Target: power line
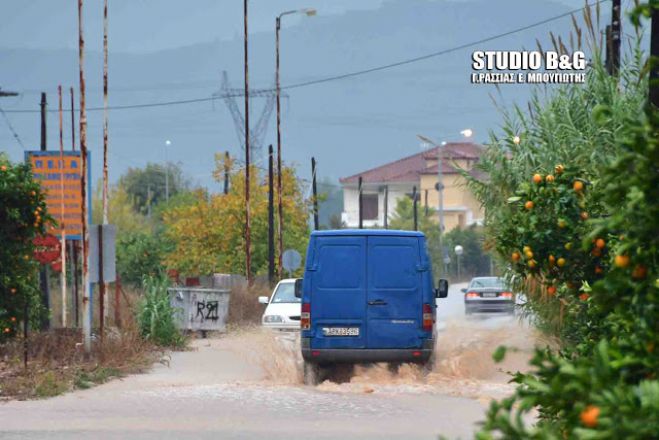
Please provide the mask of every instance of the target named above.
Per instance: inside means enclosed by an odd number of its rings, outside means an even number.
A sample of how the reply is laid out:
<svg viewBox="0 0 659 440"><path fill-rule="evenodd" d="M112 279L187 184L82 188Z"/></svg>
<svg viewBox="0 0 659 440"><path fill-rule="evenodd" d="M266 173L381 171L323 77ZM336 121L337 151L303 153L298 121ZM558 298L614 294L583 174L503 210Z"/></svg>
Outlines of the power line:
<svg viewBox="0 0 659 440"><path fill-rule="evenodd" d="M482 44L520 32L566 17L581 11L587 7L593 6L612 0L600 0L592 4L527 25L516 29L450 48L388 64L366 69L329 77L299 83L282 87L282 89L292 89L358 76L418 62Z"/></svg>
<svg viewBox="0 0 659 440"><path fill-rule="evenodd" d="M587 8L607 2L612 0L599 0L591 4L535 22L525 26L453 47L396 62L356 71L282 86L280 90L287 90L305 87L358 76L385 70L422 61L492 41L543 25L572 15ZM120 110L159 107L214 101L216 99L245 96L243 91L238 93L222 94L212 97L194 98L183 100L177 100L149 103L109 106L108 110ZM36 113L40 110L7 110L6 113ZM86 111L102 111L104 107L90 107ZM275 89L262 89L266 91ZM58 110L47 110L53 112Z"/></svg>
<svg viewBox="0 0 659 440"><path fill-rule="evenodd" d="M23 150L25 147L18 134L13 127L5 111L0 106L0 112L3 116L9 129Z"/></svg>

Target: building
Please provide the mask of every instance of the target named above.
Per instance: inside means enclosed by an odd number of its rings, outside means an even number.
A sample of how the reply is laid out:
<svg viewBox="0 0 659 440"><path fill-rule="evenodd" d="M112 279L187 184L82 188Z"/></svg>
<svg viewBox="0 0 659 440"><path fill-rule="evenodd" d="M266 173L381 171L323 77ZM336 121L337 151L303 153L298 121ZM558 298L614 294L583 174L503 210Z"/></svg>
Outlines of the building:
<svg viewBox="0 0 659 440"><path fill-rule="evenodd" d="M457 226L464 227L474 224L483 224L483 210L476 198L466 186L466 179L460 174L458 167L477 177L477 170L473 169L484 149L481 145L468 142L452 142L430 149L339 180L343 188L344 208L341 221L348 227L355 228L359 226L359 178L362 177L362 214L364 227L385 227L385 216L390 219L400 197L412 197L413 187L417 188L420 213L427 205L435 210L435 218L439 200L439 193L436 186L438 179L438 148L442 150L443 200L445 230L450 230Z"/></svg>

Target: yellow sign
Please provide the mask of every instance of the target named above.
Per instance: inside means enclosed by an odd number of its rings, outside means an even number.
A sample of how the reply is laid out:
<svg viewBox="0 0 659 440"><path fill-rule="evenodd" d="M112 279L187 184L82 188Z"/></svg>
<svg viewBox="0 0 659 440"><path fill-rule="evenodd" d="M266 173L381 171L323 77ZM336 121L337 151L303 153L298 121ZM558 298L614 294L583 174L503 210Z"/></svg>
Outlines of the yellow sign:
<svg viewBox="0 0 659 440"><path fill-rule="evenodd" d="M81 155L79 151L65 151L62 159L59 151L29 151L25 153L32 168L34 178L39 181L46 194L46 201L49 214L56 220L58 225L52 233L61 237L63 224L67 239L81 239L82 229ZM64 202L62 218L62 202ZM63 186L61 178L63 176Z"/></svg>

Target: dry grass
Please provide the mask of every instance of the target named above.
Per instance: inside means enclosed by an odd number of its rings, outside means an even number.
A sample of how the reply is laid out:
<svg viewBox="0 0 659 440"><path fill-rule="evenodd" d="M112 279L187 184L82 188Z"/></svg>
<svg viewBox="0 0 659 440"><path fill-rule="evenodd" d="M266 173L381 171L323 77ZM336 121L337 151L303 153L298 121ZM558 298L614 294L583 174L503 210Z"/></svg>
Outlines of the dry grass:
<svg viewBox="0 0 659 440"><path fill-rule="evenodd" d="M245 285L234 286L231 291L229 306L228 320L228 324L232 326L241 326L260 323L261 317L265 308L265 306L258 303L258 296L270 296L272 290L267 283L260 282L256 282L253 286L249 287Z"/></svg>
<svg viewBox="0 0 659 440"><path fill-rule="evenodd" d="M32 334L28 340L28 364L26 369L23 363L24 347L23 340L15 340L0 347L0 400L42 398L54 396L75 389L88 388L96 384L104 383L111 378L144 371L161 356L162 352L142 339L133 320L127 318L121 331L114 328L107 331L102 344L98 338L94 340L91 354L86 356L81 343L82 337L81 331L77 329L56 329L52 331Z"/></svg>

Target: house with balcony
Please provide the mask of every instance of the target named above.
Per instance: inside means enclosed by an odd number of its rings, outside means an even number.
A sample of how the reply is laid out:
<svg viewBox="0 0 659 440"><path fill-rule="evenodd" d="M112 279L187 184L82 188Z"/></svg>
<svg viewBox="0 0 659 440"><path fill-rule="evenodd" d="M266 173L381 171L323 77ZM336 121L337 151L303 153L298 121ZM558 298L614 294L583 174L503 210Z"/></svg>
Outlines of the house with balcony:
<svg viewBox="0 0 659 440"><path fill-rule="evenodd" d="M467 187L465 178L460 174L459 169L465 170L474 176L481 178L474 168L484 148L479 144L468 142L449 142L440 147L435 147L359 173L339 179L343 189L344 209L341 220L348 228L357 228L359 224L359 180L361 176L362 208L362 222L364 227L372 228L385 227L385 219L390 220L399 199L403 197L411 197L416 186L419 213L427 206L433 210L434 216L438 219L437 209L439 201L438 180L438 166L442 167L444 225L447 231L459 226L464 227L474 224L482 224L484 214L479 202ZM441 151L441 160L437 157Z"/></svg>

